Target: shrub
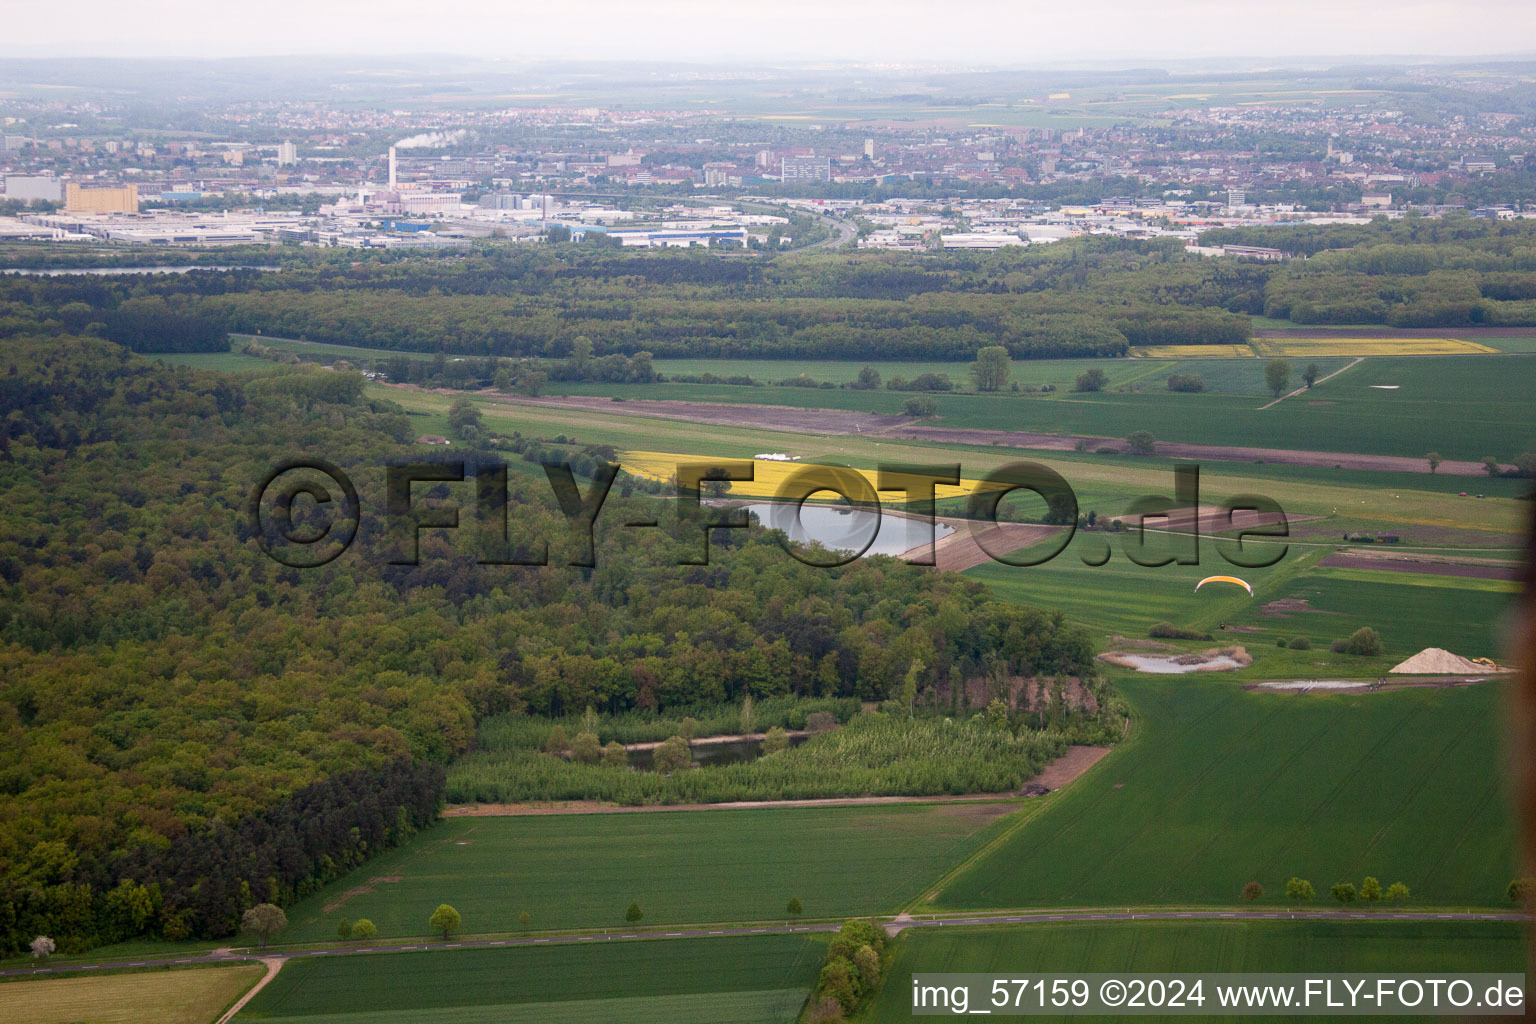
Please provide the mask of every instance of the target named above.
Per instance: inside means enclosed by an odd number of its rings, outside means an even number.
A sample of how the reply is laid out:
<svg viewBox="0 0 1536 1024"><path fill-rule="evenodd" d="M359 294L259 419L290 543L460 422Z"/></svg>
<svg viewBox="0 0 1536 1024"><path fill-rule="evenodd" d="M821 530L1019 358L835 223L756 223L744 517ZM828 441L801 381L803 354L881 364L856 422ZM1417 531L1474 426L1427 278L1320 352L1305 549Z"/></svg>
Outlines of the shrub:
<svg viewBox="0 0 1536 1024"><path fill-rule="evenodd" d="M1382 653L1383 647L1378 633L1370 627L1361 627L1350 636L1345 643L1345 650L1348 654L1363 656L1375 656Z"/></svg>
<svg viewBox="0 0 1536 1024"><path fill-rule="evenodd" d="M1092 368L1078 375L1073 389L1078 392L1099 392L1108 384L1108 376L1102 369Z"/></svg>
<svg viewBox="0 0 1536 1024"><path fill-rule="evenodd" d="M762 742L761 755L766 756L784 750L788 745L788 738L784 728L775 725L767 731Z"/></svg>
<svg viewBox="0 0 1536 1024"><path fill-rule="evenodd" d="M1244 899L1249 902L1253 902L1262 896L1264 891L1262 884L1256 881L1251 881L1243 887L1242 894Z"/></svg>
<svg viewBox="0 0 1536 1024"><path fill-rule="evenodd" d="M933 399L912 397L905 400L903 408L906 415L922 417L934 416L937 412L937 404Z"/></svg>
<svg viewBox="0 0 1536 1024"><path fill-rule="evenodd" d="M681 736L674 736L665 741L655 749L653 761L655 770L663 774L668 774L689 767L692 763L692 754L688 741Z"/></svg>
<svg viewBox="0 0 1536 1024"><path fill-rule="evenodd" d="M1293 650L1304 651L1311 650L1312 646L1310 639L1304 636L1291 639L1287 645L1289 649Z"/></svg>
<svg viewBox="0 0 1536 1024"><path fill-rule="evenodd" d="M570 744L570 754L573 760L585 764L595 764L600 760L602 752L598 737L595 732L583 732L577 734Z"/></svg>
<svg viewBox="0 0 1536 1024"><path fill-rule="evenodd" d="M1149 637L1163 639L1204 640L1214 640L1212 634L1179 628L1166 621L1153 625L1148 631Z"/></svg>
<svg viewBox="0 0 1536 1024"><path fill-rule="evenodd" d="M1204 391L1203 379L1197 374L1171 374L1167 381L1167 387L1169 391L1194 393Z"/></svg>

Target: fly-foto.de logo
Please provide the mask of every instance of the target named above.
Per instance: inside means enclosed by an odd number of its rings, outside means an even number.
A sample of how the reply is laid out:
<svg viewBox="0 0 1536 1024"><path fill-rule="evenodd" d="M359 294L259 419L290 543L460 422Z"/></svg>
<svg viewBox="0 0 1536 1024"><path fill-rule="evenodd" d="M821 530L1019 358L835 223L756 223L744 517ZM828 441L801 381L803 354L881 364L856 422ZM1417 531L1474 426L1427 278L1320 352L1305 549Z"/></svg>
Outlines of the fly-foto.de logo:
<svg viewBox="0 0 1536 1024"><path fill-rule="evenodd" d="M623 467L615 462L584 467L590 475L583 485L569 462L544 462L542 469L566 529L562 538L512 538L517 506L509 498L509 466L501 460L480 458L388 462L383 466L385 561L399 567L421 564L420 537L424 530L457 530L473 519L477 563L488 566L596 565L595 532L601 522L627 530L663 529L682 542L677 564L708 565L712 531L749 527L749 512L728 502L730 484L754 482L755 464L751 459L677 463L670 501L652 501L644 507L664 514L636 515L633 503L611 523L602 514ZM904 557L915 564L933 565L938 532L963 530L988 559L1015 567L1039 566L1061 555L1089 522L1080 516L1078 496L1064 476L1042 463L1016 460L963 483L960 464L882 463L873 471L830 465L804 465L783 480L766 501L798 524L809 500L836 499L866 514L869 528L833 548L792 541L793 529L777 534L786 553L807 565L833 568L865 555L880 530L883 493L905 519L916 521L918 541ZM1233 566L1259 569L1284 559L1288 546L1269 542L1289 536L1289 524L1279 502L1260 494L1241 494L1212 505L1201 504L1199 466L1183 463L1172 468L1169 493L1139 496L1114 520L1099 517L1096 542L1078 545L1084 565L1102 566L1114 555L1109 536L1116 536L1126 559L1145 567L1199 564L1201 531L1210 532L1218 555ZM325 459L303 458L276 464L254 487L247 506L248 531L265 553L287 567L312 568L328 564L354 545L366 515L358 488L344 470ZM1029 520L1046 528L1034 542L1022 547L1007 526L1020 520L1004 512L1004 500L1016 495L1045 510ZM939 516L941 490L964 514ZM551 540L561 541L564 558L552 559Z"/></svg>

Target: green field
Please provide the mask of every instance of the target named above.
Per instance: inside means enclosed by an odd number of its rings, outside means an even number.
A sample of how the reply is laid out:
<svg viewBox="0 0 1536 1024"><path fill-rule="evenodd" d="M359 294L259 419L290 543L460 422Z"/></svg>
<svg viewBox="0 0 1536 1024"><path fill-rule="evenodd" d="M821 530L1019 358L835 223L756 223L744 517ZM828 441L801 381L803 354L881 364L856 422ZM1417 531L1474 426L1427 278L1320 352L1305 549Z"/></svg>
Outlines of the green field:
<svg viewBox="0 0 1536 1024"><path fill-rule="evenodd" d="M670 940L605 942L576 946L470 949L294 960L235 1018L239 1021L280 1020L301 1024L359 1024L376 1021L392 1024L533 1024L616 1020L646 1024L793 1021L826 951L823 943L801 935L768 935Z"/></svg>
<svg viewBox="0 0 1536 1024"><path fill-rule="evenodd" d="M1131 739L1008 838L963 871L930 902L940 910L1046 906L1235 905L1244 884L1255 879L1266 888L1259 906L1282 906L1284 882L1292 875L1310 879L1324 902L1333 882L1372 876L1409 885L1415 905L1498 906L1518 868L1514 828L1503 787L1502 696L1496 683L1453 689L1413 689L1349 696L1250 692L1220 678L1119 676L1116 684L1138 712Z"/></svg>
<svg viewBox="0 0 1536 1024"><path fill-rule="evenodd" d="M894 959L884 987L872 1008L860 1020L878 1022L911 1020L911 974L918 972L993 973L1017 976L1048 972L1369 972L1392 973L1437 972L1523 972L1526 964L1522 927L1515 923L1254 921L1141 921L1133 923L1103 922L1060 925L1022 925L981 928L927 928L906 930L895 944ZM1095 1018L1080 1016L1060 1019L1083 1021ZM1059 1018L1031 1015L1032 1020Z"/></svg>
<svg viewBox="0 0 1536 1024"><path fill-rule="evenodd" d="M1172 364L1168 361L1073 361L1079 372L1092 364L1113 372L1110 390L1086 395L1062 390L1049 394L936 394L937 426L1118 437L1143 429L1166 441L1419 457L1434 449L1451 459L1476 460L1490 454L1507 461L1536 445L1536 405L1529 401L1530 364L1526 355L1370 358L1307 393L1261 411L1267 399L1253 381L1262 379L1263 361L1229 360L1254 375L1243 379L1242 392L1171 393L1161 388ZM556 384L548 393L706 402L763 404L897 414L908 396L903 392L681 384L628 385ZM1113 388L1141 376L1145 390L1122 392ZM1378 390L1377 385L1397 385L1397 390ZM1027 374L1030 364L1015 363Z"/></svg>
<svg viewBox="0 0 1536 1024"><path fill-rule="evenodd" d="M0 983L0 1019L10 1024L207 1024L264 974L262 966L243 966L150 971L99 976L81 975Z"/></svg>
<svg viewBox="0 0 1536 1024"><path fill-rule="evenodd" d="M1330 641L1351 632L1358 623L1378 629L1387 653L1399 659L1429 646L1443 647L1466 657L1504 658L1507 647L1504 622L1519 588L1514 582L1449 576L1317 566L1274 591L1275 596L1306 601L1312 611L1267 613L1254 601L1230 620L1259 630L1258 635L1247 639L1270 641L1276 636L1307 636L1317 648L1325 649Z"/></svg>
<svg viewBox="0 0 1536 1024"><path fill-rule="evenodd" d="M1268 658L1276 638L1305 636L1313 642L1308 672L1360 676L1380 671L1427 646L1440 646L1468 657L1504 657L1505 644L1503 620L1518 586L1511 581L1317 566L1327 546L1293 544L1284 560L1269 568L1235 568L1219 556L1212 541L1202 541L1200 565L1145 567L1131 562L1122 549L1123 535L1080 532L1067 551L1044 565L1020 568L992 562L965 571L990 586L998 596L1018 603L1058 609L1102 634L1145 637L1150 626L1163 621L1211 632L1221 643L1243 643L1257 659ZM1381 634L1386 661L1331 654L1328 644L1367 625ZM1253 597L1231 586L1209 585L1196 593L1194 586L1203 576L1235 574L1255 587ZM1108 542L1113 555L1105 565L1084 565L1078 552L1102 548ZM1281 599L1306 600L1311 611L1267 610L1266 605ZM1148 542L1149 551L1164 550L1165 537ZM1242 627L1236 631L1221 631L1222 623Z"/></svg>
<svg viewBox="0 0 1536 1024"><path fill-rule="evenodd" d="M637 899L644 912L643 925L780 919L790 896L801 898L808 918L893 911L919 894L921 886L958 863L996 830L996 805L942 804L856 807L751 809L449 819L400 849L389 852L290 910L289 941L331 941L340 919L370 918L382 937L425 936L431 910L444 901L461 910L465 934L519 932L519 914L529 912L531 930L625 927L624 908ZM369 887L328 912L324 906L361 886Z"/></svg>

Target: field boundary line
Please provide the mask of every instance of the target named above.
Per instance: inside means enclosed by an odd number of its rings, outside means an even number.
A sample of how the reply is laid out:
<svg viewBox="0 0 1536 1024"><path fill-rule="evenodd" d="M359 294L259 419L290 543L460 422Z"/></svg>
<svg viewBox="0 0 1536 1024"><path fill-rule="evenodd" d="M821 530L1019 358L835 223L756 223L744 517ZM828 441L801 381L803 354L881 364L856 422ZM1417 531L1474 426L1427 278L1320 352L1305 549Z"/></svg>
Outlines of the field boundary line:
<svg viewBox="0 0 1536 1024"><path fill-rule="evenodd" d="M286 961L286 957L265 957L260 959L267 971L217 1019L215 1024L227 1024L265 987L276 977Z"/></svg>
<svg viewBox="0 0 1536 1024"><path fill-rule="evenodd" d="M913 908L927 903L929 895L938 895L963 872L997 849L1056 802L1048 798L1064 791L1067 787L1020 807L1021 817L932 883L923 885L920 889L918 897L899 908L899 913L910 913ZM1132 744L1139 735L1133 715L1129 721L1126 734L1109 752L1071 781L1068 786L1075 784L1101 770L1103 765L1115 760L1115 755Z"/></svg>
<svg viewBox="0 0 1536 1024"><path fill-rule="evenodd" d="M1323 383L1347 371L1365 360L1366 356L1356 356L1352 362L1328 375L1317 380L1312 386L1305 385L1275 399L1267 404L1260 407L1257 411L1264 411L1288 398L1293 397L1311 389L1315 385Z"/></svg>

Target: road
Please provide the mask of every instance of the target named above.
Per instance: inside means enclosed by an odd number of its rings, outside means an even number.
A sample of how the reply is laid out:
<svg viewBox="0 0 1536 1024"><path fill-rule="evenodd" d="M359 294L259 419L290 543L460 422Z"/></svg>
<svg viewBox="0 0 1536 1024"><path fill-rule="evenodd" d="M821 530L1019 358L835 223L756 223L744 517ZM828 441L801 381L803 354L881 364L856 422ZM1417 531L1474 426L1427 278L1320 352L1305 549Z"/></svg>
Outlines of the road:
<svg viewBox="0 0 1536 1024"><path fill-rule="evenodd" d="M628 932L611 930L545 937L424 942L419 944L262 951L225 949L198 956L176 957L147 957L130 961L115 960L0 970L0 977L47 975L113 969L194 965L259 960L285 962L317 957L378 955L403 952L653 940L775 934L836 932L841 924L765 925L714 928L685 926L669 931ZM1062 908L1007 914L938 915L919 918L873 918L892 932L912 928L1150 920L1305 920L1372 921L1526 921L1528 916L1512 912L1470 912L1331 910L1176 910L1140 909L1076 911Z"/></svg>

